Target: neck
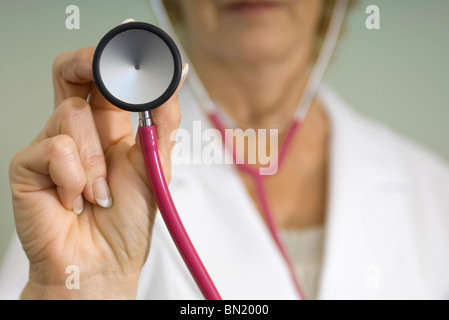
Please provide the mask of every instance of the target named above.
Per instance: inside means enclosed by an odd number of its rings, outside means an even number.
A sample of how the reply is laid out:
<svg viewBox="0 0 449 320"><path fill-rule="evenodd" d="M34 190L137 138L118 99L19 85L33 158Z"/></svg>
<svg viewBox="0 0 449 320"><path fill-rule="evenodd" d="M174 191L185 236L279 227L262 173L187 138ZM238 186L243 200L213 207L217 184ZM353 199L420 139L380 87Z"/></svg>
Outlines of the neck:
<svg viewBox="0 0 449 320"><path fill-rule="evenodd" d="M277 128L281 131L290 124L304 90L309 74L308 70L312 45L307 51L303 47L292 50L283 56L264 61L244 59L226 59L209 55L202 50L195 50L193 45L189 51L192 60L197 69L199 75L213 101L219 105L228 116L242 128Z"/></svg>
<svg viewBox="0 0 449 320"><path fill-rule="evenodd" d="M241 128L279 128L279 140L283 142L304 91L309 75L309 63L312 50L305 50L303 46L282 57L264 62L214 58L194 49L189 51L190 56L206 89L214 102L220 105L221 109ZM266 187L276 223L279 227L301 228L323 224L326 201L327 154L329 131L329 124L326 113L316 98L301 125L301 129L290 145L288 155L276 174L265 180ZM260 200L251 177L241 173L242 178L255 204L260 204ZM251 148L246 148L241 159L246 159Z"/></svg>

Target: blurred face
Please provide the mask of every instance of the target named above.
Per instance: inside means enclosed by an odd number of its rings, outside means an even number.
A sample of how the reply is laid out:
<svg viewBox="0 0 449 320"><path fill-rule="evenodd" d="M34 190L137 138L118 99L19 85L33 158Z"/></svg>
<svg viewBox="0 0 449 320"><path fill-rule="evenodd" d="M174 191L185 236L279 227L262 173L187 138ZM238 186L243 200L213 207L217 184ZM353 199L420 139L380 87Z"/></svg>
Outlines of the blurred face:
<svg viewBox="0 0 449 320"><path fill-rule="evenodd" d="M293 51L313 45L317 26L320 17L323 0L187 0L177 0L182 11L190 49L195 51L200 50L204 53L223 59L237 59L249 62L263 61L267 59L279 59Z"/></svg>

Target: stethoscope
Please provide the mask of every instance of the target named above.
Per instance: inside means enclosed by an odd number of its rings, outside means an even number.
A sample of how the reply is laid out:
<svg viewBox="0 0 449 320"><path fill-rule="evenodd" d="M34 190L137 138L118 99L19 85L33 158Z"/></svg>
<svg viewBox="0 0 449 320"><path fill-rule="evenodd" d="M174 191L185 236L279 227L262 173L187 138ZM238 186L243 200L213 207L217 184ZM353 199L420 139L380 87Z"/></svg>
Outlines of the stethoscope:
<svg viewBox="0 0 449 320"><path fill-rule="evenodd" d="M105 35L97 46L93 61L94 80L99 90L108 101L120 109L139 113L139 123L138 134L150 184L161 215L174 242L192 276L206 300L221 300L220 295L194 247L183 225L169 191L162 168L158 151L156 129L152 124L150 111L160 106L174 94L180 82L182 70L182 55L187 62L188 60L184 50L167 15L161 0L149 0L161 26L172 35L151 24L140 22L127 23L114 28ZM315 96L333 53L343 22L347 6L349 0L337 0L332 18L318 58L312 71L309 80L279 154L278 167L280 168L291 143ZM287 265L299 297L304 300L304 294L295 274L292 264L280 239L273 217L264 185L265 176L261 176L259 171L241 161L234 161L238 169L253 178L255 183L265 221ZM187 79L202 108L215 128L225 137L225 126L218 108L211 100L195 71L191 68ZM236 160L237 156L232 149L228 149Z"/></svg>

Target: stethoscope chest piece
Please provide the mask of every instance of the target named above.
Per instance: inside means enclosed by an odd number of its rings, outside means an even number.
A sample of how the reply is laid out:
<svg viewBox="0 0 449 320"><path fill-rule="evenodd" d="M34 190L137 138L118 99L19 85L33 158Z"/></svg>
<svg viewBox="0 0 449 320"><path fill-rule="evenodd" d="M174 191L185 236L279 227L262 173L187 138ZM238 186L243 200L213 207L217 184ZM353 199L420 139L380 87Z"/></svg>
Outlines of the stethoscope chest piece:
<svg viewBox="0 0 449 320"><path fill-rule="evenodd" d="M175 92L180 81L182 70L182 60L178 49L173 40L161 29L151 24L139 22L132 22L118 26L107 33L100 41L95 52L93 60L93 73L95 82L102 95L112 104L121 109L134 112L144 112L158 107L168 100Z"/></svg>

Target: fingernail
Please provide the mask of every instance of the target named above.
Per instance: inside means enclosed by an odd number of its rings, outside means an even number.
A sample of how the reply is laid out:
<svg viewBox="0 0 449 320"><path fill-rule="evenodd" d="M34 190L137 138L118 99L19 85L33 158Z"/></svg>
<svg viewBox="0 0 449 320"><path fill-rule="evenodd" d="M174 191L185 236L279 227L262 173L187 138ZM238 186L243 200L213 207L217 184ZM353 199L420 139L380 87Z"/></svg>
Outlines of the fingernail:
<svg viewBox="0 0 449 320"><path fill-rule="evenodd" d="M135 22L135 20L131 18L125 20L120 24L127 24L125 23Z"/></svg>
<svg viewBox="0 0 449 320"><path fill-rule="evenodd" d="M73 207L73 211L78 215L79 215L83 212L84 208L84 202L83 197L84 196L80 195L74 200Z"/></svg>
<svg viewBox="0 0 449 320"><path fill-rule="evenodd" d="M190 64L186 63L184 65L183 63L182 70L181 79L185 79L186 78L189 71L189 65Z"/></svg>
<svg viewBox="0 0 449 320"><path fill-rule="evenodd" d="M189 64L185 63L184 65L183 63L181 77L179 87L178 89L181 88L188 74L189 70Z"/></svg>
<svg viewBox="0 0 449 320"><path fill-rule="evenodd" d="M94 197L96 201L101 207L106 208L110 208L112 205L112 199L110 190L107 182L105 178L101 178L97 180L93 186L93 191Z"/></svg>

